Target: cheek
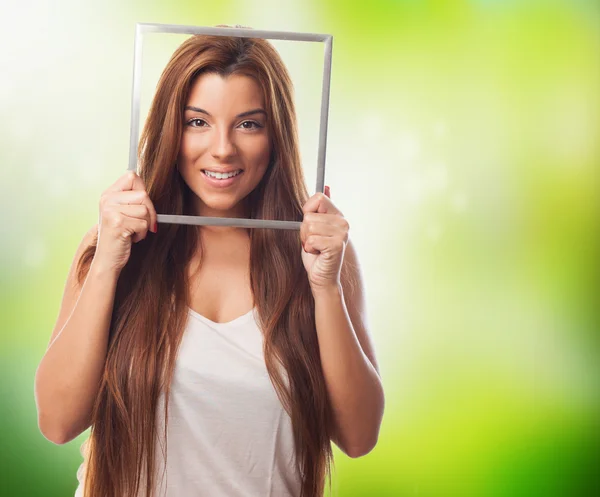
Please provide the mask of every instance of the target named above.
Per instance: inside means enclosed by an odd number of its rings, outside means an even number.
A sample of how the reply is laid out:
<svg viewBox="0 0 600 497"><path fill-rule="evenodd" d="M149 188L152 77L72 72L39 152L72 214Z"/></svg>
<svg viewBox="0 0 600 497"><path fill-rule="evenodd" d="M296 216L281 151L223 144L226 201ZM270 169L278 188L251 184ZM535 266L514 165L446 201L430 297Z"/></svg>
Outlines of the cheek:
<svg viewBox="0 0 600 497"><path fill-rule="evenodd" d="M266 136L259 139L255 140L248 149L248 156L252 157L253 161L262 165L262 163L267 163L269 159L271 150L270 141Z"/></svg>
<svg viewBox="0 0 600 497"><path fill-rule="evenodd" d="M205 152L206 146L202 137L197 136L193 136L184 133L181 140L180 149L179 153L181 157L189 161L194 160Z"/></svg>

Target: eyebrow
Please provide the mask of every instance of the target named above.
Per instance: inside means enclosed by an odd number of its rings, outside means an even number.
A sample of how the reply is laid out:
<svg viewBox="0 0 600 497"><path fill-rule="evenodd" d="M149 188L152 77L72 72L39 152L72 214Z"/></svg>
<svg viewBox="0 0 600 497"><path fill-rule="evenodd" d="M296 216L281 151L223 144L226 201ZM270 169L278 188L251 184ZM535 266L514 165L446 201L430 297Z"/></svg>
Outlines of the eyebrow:
<svg viewBox="0 0 600 497"><path fill-rule="evenodd" d="M250 115L257 114L259 113L264 115L266 118L267 114L266 111L260 108L259 108L247 111L241 113L236 116L237 118L246 117ZM205 114L208 116L212 115L204 109L192 106L186 106L184 110L189 110Z"/></svg>

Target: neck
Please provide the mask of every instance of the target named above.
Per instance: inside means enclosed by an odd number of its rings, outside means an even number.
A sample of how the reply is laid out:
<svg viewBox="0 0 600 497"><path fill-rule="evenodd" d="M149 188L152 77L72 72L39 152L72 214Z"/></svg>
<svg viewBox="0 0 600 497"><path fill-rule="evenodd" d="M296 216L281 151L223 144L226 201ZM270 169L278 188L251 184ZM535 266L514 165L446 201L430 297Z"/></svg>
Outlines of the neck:
<svg viewBox="0 0 600 497"><path fill-rule="evenodd" d="M222 248L233 245L249 244L250 236L250 228L223 226L210 226L203 225L197 226L198 230L198 237L205 247L213 247Z"/></svg>

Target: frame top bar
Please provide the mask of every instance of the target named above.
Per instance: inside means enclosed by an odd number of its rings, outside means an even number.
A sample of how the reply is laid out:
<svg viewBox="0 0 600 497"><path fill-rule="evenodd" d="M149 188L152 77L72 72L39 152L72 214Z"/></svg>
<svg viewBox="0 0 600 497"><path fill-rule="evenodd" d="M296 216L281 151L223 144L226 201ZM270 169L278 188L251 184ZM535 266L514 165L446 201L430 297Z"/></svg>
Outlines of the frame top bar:
<svg viewBox="0 0 600 497"><path fill-rule="evenodd" d="M241 37L284 40L297 41L324 42L331 39L333 35L327 34L258 30L243 28L190 26L182 25L165 24L143 23L136 23L136 30L140 33L167 33L190 34L198 34Z"/></svg>

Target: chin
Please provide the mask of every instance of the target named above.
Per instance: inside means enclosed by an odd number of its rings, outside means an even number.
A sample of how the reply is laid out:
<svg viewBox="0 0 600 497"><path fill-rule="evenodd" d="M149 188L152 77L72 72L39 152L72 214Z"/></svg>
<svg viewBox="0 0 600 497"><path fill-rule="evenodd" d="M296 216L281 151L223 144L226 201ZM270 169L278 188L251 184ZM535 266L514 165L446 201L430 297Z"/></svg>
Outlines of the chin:
<svg viewBox="0 0 600 497"><path fill-rule="evenodd" d="M202 207L200 211L207 210L211 211L211 214L207 214L208 216L213 217L232 217L231 214L232 212L236 211L236 206L238 206L239 202L229 199L211 199L206 197L201 199L201 203Z"/></svg>

